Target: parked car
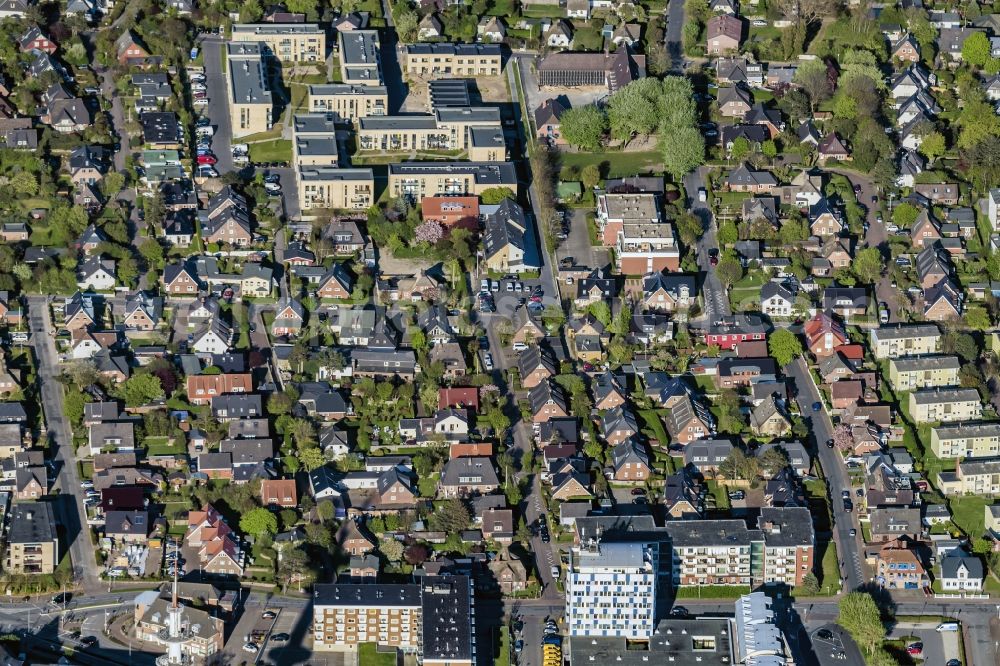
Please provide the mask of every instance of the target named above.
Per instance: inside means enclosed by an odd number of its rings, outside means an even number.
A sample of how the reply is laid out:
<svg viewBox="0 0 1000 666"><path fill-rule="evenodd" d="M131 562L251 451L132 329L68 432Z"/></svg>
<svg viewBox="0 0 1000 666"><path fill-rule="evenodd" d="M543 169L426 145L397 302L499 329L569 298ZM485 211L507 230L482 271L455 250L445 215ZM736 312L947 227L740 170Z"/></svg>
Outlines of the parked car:
<svg viewBox="0 0 1000 666"><path fill-rule="evenodd" d="M217 162L217 158L213 155L199 155L196 160L199 165L215 165Z"/></svg>

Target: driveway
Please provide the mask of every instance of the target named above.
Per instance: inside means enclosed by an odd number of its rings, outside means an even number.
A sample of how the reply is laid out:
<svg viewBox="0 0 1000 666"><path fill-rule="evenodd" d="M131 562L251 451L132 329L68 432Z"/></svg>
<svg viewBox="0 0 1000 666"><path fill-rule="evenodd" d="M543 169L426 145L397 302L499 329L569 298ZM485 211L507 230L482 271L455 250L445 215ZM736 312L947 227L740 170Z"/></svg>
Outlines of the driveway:
<svg viewBox="0 0 1000 666"><path fill-rule="evenodd" d="M591 246L587 219L590 209L573 208L566 210L566 215L569 222L569 232L566 239L561 241L556 251L556 260L561 262L565 257L571 257L575 266L584 266L592 268L602 268L608 265L609 259L607 248Z"/></svg>
<svg viewBox="0 0 1000 666"><path fill-rule="evenodd" d="M718 248L716 236L717 227L708 202L701 202L698 197L698 191L706 187L707 167L701 167L683 177L683 182L688 199L689 210L702 220L704 231L696 246L698 266L705 275L702 286L704 306L703 318L709 326L731 313L729 298L710 263L709 252Z"/></svg>

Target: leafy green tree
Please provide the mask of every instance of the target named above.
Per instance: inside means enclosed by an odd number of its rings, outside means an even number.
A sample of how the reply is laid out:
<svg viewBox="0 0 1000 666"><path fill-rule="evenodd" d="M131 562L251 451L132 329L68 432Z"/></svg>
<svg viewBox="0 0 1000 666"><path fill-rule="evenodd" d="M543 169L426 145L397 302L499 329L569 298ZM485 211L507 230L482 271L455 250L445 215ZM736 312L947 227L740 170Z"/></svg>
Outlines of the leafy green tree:
<svg viewBox="0 0 1000 666"><path fill-rule="evenodd" d="M385 556L387 560L394 563L402 560L404 549L402 543L393 538L384 538L379 540L379 551Z"/></svg>
<svg viewBox="0 0 1000 666"><path fill-rule="evenodd" d="M326 461L321 449L317 447L307 447L298 451L298 458L307 471L312 471L324 465Z"/></svg>
<svg viewBox="0 0 1000 666"><path fill-rule="evenodd" d="M881 620L880 612L871 594L860 592L850 592L839 601L839 616L837 621L855 641L865 655L872 655L881 645L886 633Z"/></svg>
<svg viewBox="0 0 1000 666"><path fill-rule="evenodd" d="M803 579L803 587L807 596L815 596L819 594L821 589L819 581L817 577L813 572L809 572Z"/></svg>
<svg viewBox="0 0 1000 666"><path fill-rule="evenodd" d="M241 531L252 536L257 537L266 534L273 534L277 533L278 523L276 516L270 511L262 507L257 507L248 512L244 513L239 522Z"/></svg>
<svg viewBox="0 0 1000 666"><path fill-rule="evenodd" d="M443 502L435 512L430 516L430 521L436 530L452 533L457 533L468 528L471 523L471 515L468 509L462 500L458 499L450 499Z"/></svg>
<svg viewBox="0 0 1000 666"><path fill-rule="evenodd" d="M730 254L726 254L719 260L715 269L717 276L725 288L729 288L743 277L744 270L742 265L738 259Z"/></svg>
<svg viewBox="0 0 1000 666"><path fill-rule="evenodd" d="M581 170L580 175L581 181L585 189L590 190L596 187L601 182L601 175L598 166L594 164L588 164Z"/></svg>
<svg viewBox="0 0 1000 666"><path fill-rule="evenodd" d="M681 242L688 247L693 247L702 236L704 230L701 218L689 212L684 212L677 216L675 222Z"/></svg>
<svg viewBox="0 0 1000 666"><path fill-rule="evenodd" d="M647 136L653 134L659 126L662 118L663 88L659 79L648 77L634 81L611 96L608 103L608 114L611 136L617 140L626 143L635 136Z"/></svg>
<svg viewBox="0 0 1000 666"><path fill-rule="evenodd" d="M778 151L777 146L773 140L766 140L761 146L761 151L764 156L772 161L777 155Z"/></svg>
<svg viewBox="0 0 1000 666"><path fill-rule="evenodd" d="M737 137L733 142L733 144L730 150L730 157L736 162L742 162L751 151L751 145L748 139L744 137Z"/></svg>
<svg viewBox="0 0 1000 666"><path fill-rule="evenodd" d="M163 397L163 390L159 378L154 375L142 372L134 375L117 387L116 394L125 400L127 406L136 407L146 404L155 399Z"/></svg>
<svg viewBox="0 0 1000 666"><path fill-rule="evenodd" d="M604 301L597 301L588 306L588 312L604 325L605 327L610 326L612 317L610 306Z"/></svg>
<svg viewBox="0 0 1000 666"><path fill-rule="evenodd" d="M922 142L917 150L931 162L945 153L946 147L944 135L937 131L931 131L923 136Z"/></svg>
<svg viewBox="0 0 1000 666"><path fill-rule="evenodd" d="M482 203L488 205L495 205L500 203L506 199L517 199L514 193L509 187L492 187L484 190L480 196Z"/></svg>
<svg viewBox="0 0 1000 666"><path fill-rule="evenodd" d="M735 223L731 221L725 221L719 224L717 235L717 239L720 247L725 247L734 245L739 239L738 229Z"/></svg>
<svg viewBox="0 0 1000 666"><path fill-rule="evenodd" d="M729 479L751 481L757 478L759 471L758 463L756 458L747 455L742 449L734 448L728 457L719 465L719 473Z"/></svg>
<svg viewBox="0 0 1000 666"><path fill-rule="evenodd" d="M910 228L920 214L920 210L908 202L902 202L893 209L892 216L893 222L900 228Z"/></svg>
<svg viewBox="0 0 1000 666"><path fill-rule="evenodd" d="M105 175L101 183L101 187L103 192L108 199L113 198L124 188L125 182L125 177L121 172L112 171Z"/></svg>
<svg viewBox="0 0 1000 666"><path fill-rule="evenodd" d="M975 67L982 68L991 59L991 49L989 39L984 31L976 31L967 37L964 42L961 50L963 61L968 64Z"/></svg>
<svg viewBox="0 0 1000 666"><path fill-rule="evenodd" d="M38 193L38 179L34 174L27 171L19 171L10 178L10 184L16 194L23 197L33 196Z"/></svg>
<svg viewBox="0 0 1000 666"><path fill-rule="evenodd" d="M781 367L787 365L803 354L803 347L801 342L795 334L786 329L777 329L768 337L768 349L770 354Z"/></svg>
<svg viewBox="0 0 1000 666"><path fill-rule="evenodd" d="M560 130L563 137L570 144L583 149L594 152L598 151L608 130L608 117L598 108L593 104L567 110L560 119Z"/></svg>
<svg viewBox="0 0 1000 666"><path fill-rule="evenodd" d="M875 282L879 279L882 269L882 258L878 249L873 247L869 247L858 252L852 265L851 268L854 273L861 282L870 284Z"/></svg>
<svg viewBox="0 0 1000 666"><path fill-rule="evenodd" d="M139 247L139 253L145 260L150 267L156 267L160 265L164 258L164 252L163 248L157 240L153 238L147 238Z"/></svg>
<svg viewBox="0 0 1000 666"><path fill-rule="evenodd" d="M694 126L680 127L674 129L665 124L660 134L660 143L664 161L664 169L678 183L685 175L704 163L705 157L705 145L704 138L700 131Z"/></svg>

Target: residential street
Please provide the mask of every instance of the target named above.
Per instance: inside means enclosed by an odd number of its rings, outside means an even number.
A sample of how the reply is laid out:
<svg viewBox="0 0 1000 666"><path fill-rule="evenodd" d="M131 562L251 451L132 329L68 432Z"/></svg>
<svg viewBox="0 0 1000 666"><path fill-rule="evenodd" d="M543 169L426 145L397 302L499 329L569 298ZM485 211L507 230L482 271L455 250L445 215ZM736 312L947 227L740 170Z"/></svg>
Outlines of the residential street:
<svg viewBox="0 0 1000 666"><path fill-rule="evenodd" d="M667 6L666 15L666 22L664 40L671 64L671 70L675 73L683 72L683 31L685 16L683 0L671 0Z"/></svg>
<svg viewBox="0 0 1000 666"><path fill-rule="evenodd" d="M86 513L83 503L83 494L77 469L70 425L64 415L63 388L57 377L61 374L54 342L54 331L51 325L47 300L45 296L29 296L29 324L38 365L37 373L41 402L44 412L53 459L57 467L56 489L60 491L54 502L57 517L68 543L75 574L86 592L92 592L101 588L95 554L86 523Z"/></svg>
<svg viewBox="0 0 1000 666"><path fill-rule="evenodd" d="M837 545L838 557L842 564L842 570L847 579L846 589L850 591L860 588L869 579L864 571L860 529L853 513L845 513L840 495L842 490L851 488L845 465L838 450L827 447L826 442L834 436L832 422L804 358L800 357L784 369L786 376L791 377L795 384L795 398L801 413L809 425L814 439L813 443L829 488L831 508L834 521L834 541ZM813 411L813 406L817 401L822 405L820 411ZM852 528L859 529L855 537L849 536Z"/></svg>
<svg viewBox="0 0 1000 666"><path fill-rule="evenodd" d="M698 192L706 186L706 178L709 168L703 166L685 176L683 182L688 199L690 211L702 219L704 232L697 245L697 256L699 268L704 275L702 287L704 306L703 315L695 320L703 320L709 327L723 317L731 314L729 299L710 262L709 252L718 248L716 237L717 227L708 202L700 202Z"/></svg>

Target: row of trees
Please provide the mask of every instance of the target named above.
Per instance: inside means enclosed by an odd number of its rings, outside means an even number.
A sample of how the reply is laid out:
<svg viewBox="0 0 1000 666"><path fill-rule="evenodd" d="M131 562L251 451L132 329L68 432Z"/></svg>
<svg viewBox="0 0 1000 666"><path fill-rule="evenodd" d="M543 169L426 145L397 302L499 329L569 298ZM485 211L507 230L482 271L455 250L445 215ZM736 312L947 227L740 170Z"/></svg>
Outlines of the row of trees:
<svg viewBox="0 0 1000 666"><path fill-rule="evenodd" d="M697 109L690 80L679 76L668 76L663 79L646 78L635 81L612 95L605 106L590 105L568 110L560 120L561 135L573 146L596 153L608 139L625 146L634 139L658 135L665 169L676 181L704 162L705 140L696 126Z"/></svg>

